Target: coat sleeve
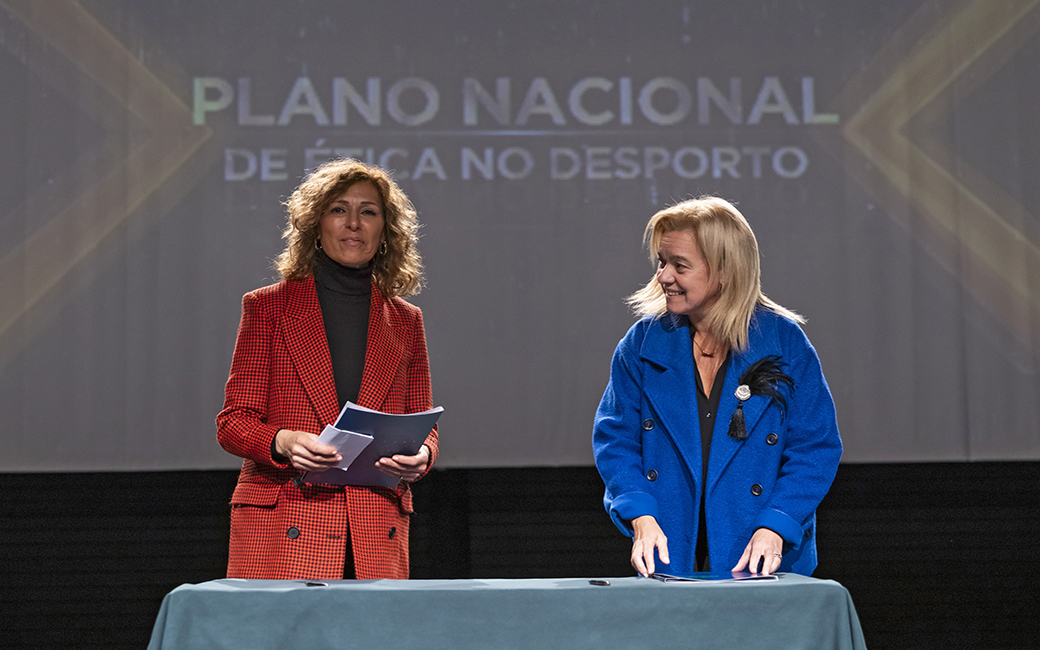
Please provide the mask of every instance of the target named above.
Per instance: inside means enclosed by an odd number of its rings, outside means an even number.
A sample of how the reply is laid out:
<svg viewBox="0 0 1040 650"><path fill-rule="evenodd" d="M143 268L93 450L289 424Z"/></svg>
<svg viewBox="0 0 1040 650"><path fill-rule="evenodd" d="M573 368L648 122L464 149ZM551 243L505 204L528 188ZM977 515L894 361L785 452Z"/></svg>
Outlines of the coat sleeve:
<svg viewBox="0 0 1040 650"><path fill-rule="evenodd" d="M792 344L799 352L791 361L789 374L795 379L795 389L788 405L787 439L783 451L777 479L771 492L769 500L756 517L754 527L766 527L780 534L786 543L797 549L804 538L806 526L833 482L842 452L833 399L825 380L817 354L799 329L796 334L800 339Z"/></svg>
<svg viewBox="0 0 1040 650"><path fill-rule="evenodd" d="M428 410L433 407L431 381L427 348L422 313L417 310L411 358L406 377L407 384L406 391L407 412L412 413ZM431 469L439 454L439 438L436 424L427 437L424 443L429 449L430 456L426 472Z"/></svg>
<svg viewBox="0 0 1040 650"><path fill-rule="evenodd" d="M271 360L270 355L274 326L264 311L259 298L254 292L243 297L243 309L230 372L226 385L224 405L216 420L218 442L228 453L258 462L283 468L289 466L273 459L271 453L272 443L279 428L268 423Z"/></svg>
<svg viewBox="0 0 1040 650"><path fill-rule="evenodd" d="M638 322L619 343L613 355L609 381L596 413L593 432L593 451L596 465L605 485L604 505L611 518L620 530L630 537L633 533L630 521L638 516L649 515L659 518L659 507L656 499L643 488L646 482L642 468L642 431L640 419L642 380L638 355L641 330Z"/></svg>

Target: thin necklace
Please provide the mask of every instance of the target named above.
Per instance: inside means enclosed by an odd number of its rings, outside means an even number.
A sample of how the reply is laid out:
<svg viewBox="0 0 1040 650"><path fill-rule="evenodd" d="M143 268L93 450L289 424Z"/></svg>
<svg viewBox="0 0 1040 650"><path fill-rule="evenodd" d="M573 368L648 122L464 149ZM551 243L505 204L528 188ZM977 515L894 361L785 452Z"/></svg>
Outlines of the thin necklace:
<svg viewBox="0 0 1040 650"><path fill-rule="evenodd" d="M696 348L699 349L702 356L711 358L715 356L715 352L710 353L704 350L704 348L697 342L694 336L693 342Z"/></svg>

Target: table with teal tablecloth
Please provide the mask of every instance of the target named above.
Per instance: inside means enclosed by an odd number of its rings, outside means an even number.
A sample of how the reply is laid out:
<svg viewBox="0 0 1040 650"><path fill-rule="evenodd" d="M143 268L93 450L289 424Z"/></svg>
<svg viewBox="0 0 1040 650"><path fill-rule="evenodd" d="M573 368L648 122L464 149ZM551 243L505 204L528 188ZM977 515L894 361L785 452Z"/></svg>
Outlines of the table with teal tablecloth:
<svg viewBox="0 0 1040 650"><path fill-rule="evenodd" d="M776 581L692 583L665 583L643 577L610 578L607 586L590 584L589 579L539 579L327 581L310 587L306 581L224 579L176 588L165 597L153 630L149 650L178 648L283 649L363 648L408 650L542 648L564 649L667 648L864 650L863 636L849 592L837 582L782 573Z"/></svg>

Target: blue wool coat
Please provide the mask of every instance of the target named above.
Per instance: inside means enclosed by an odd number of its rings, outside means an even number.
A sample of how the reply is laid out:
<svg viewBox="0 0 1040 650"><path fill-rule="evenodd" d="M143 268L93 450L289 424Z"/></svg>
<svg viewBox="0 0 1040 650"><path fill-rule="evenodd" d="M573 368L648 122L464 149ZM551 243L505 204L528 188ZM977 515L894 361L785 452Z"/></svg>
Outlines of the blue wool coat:
<svg viewBox="0 0 1040 650"><path fill-rule="evenodd" d="M755 530L764 526L783 537L783 557L779 570L810 575L816 566L815 511L834 479L842 450L833 401L814 348L796 323L759 306L752 317L747 350L730 355L709 454L706 484L702 485L702 452L689 322L684 316L647 317L637 322L619 343L613 357L609 382L596 414L593 436L594 459L606 486L604 504L613 521L626 535L633 536L630 520L643 515L654 515L667 538L671 564L658 566L666 573L693 572L702 490L706 489L705 512L711 569L725 571L736 565ZM730 420L739 403L735 395L741 374L754 362L768 355L780 355L784 371L796 381L793 392L783 388L787 401L787 415L781 420L781 409L764 396L753 396L743 404L748 439L739 442L728 435Z"/></svg>

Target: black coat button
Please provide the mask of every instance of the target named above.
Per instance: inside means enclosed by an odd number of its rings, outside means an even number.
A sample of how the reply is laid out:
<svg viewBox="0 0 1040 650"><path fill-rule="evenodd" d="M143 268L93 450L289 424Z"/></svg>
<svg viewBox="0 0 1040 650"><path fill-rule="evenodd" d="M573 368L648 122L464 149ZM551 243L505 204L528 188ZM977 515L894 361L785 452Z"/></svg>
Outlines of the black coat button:
<svg viewBox="0 0 1040 650"><path fill-rule="evenodd" d="M768 445L775 445L778 441L778 436L774 433L769 433L766 437L766 441Z"/></svg>
<svg viewBox="0 0 1040 650"><path fill-rule="evenodd" d="M295 539L299 537L301 533L299 529L295 525L287 530L287 536L291 539Z"/></svg>
<svg viewBox="0 0 1040 650"><path fill-rule="evenodd" d="M812 533L812 528L810 527L805 530L804 537L807 539L811 537Z"/></svg>
<svg viewBox="0 0 1040 650"><path fill-rule="evenodd" d="M395 537L396 533L396 527L391 527L389 530L388 537L389 539L393 539Z"/></svg>
<svg viewBox="0 0 1040 650"><path fill-rule="evenodd" d="M762 486L756 483L752 485L751 489L751 493L756 497L761 495L763 491Z"/></svg>
<svg viewBox="0 0 1040 650"><path fill-rule="evenodd" d="M654 429L655 424L652 419L647 419L643 421L642 426L645 431L649 431Z"/></svg>
<svg viewBox="0 0 1040 650"><path fill-rule="evenodd" d="M652 469L647 472L646 476L648 480L652 482L657 480L658 474L655 470Z"/></svg>

